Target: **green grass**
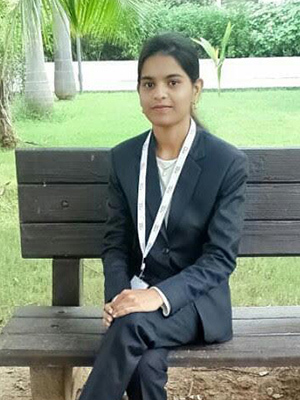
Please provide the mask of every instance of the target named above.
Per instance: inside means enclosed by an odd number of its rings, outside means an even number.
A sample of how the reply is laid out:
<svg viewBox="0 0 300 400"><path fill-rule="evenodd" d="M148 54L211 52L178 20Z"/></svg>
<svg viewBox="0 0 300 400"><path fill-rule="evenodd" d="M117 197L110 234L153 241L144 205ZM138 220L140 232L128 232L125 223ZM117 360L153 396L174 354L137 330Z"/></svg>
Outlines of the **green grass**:
<svg viewBox="0 0 300 400"><path fill-rule="evenodd" d="M106 146L110 147L125 139L136 135L149 127L149 123L141 112L137 95L129 92L122 93L88 93L78 97L74 102L56 102L54 116L45 121L29 120L24 118L20 105L15 108L18 133L22 140L34 142L41 146L84 146ZM239 146L260 146L264 145L277 146L300 145L300 137L299 133L300 119L299 106L300 90L269 90L259 91L249 90L247 91L227 91L218 96L216 92L204 92L198 108L199 117L208 128L215 134Z"/></svg>
<svg viewBox="0 0 300 400"><path fill-rule="evenodd" d="M41 147L110 147L147 129L150 125L141 112L136 93L86 93L71 102L56 102L53 116L42 120L31 120L27 118L21 98L16 100L14 107L14 120L18 135L23 142L23 146L32 146L24 142L32 142ZM219 98L216 92L203 92L198 113L201 120L213 133L238 146L248 147L255 146L300 146L300 114L298 105L300 101L300 90L249 90L245 91L225 91ZM31 304L51 304L51 260L42 260L22 259L20 252L16 182L13 152L0 152L0 323L4 323L16 305ZM300 258L267 258L239 259L237 268L231 279L233 305L269 305L300 304ZM103 304L103 280L100 260L84 260L84 304ZM3 186L5 194L1 194Z"/></svg>

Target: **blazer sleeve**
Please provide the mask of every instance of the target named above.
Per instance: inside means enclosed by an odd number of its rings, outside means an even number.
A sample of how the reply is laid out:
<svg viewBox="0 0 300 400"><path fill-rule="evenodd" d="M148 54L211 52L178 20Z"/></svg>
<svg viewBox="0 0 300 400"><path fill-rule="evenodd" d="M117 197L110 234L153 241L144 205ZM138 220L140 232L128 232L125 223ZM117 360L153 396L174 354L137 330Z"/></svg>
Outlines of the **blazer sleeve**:
<svg viewBox="0 0 300 400"><path fill-rule="evenodd" d="M200 257L196 260L194 264L188 266L177 274L155 285L165 294L171 305L171 315L190 302L194 301L199 297L221 284L224 280L228 280L229 276L234 270L238 253L238 248L242 232L244 216L245 195L246 183L248 175L248 160L247 155L241 152L234 159L229 166L220 187L211 219L208 226L208 240L203 246L203 251Z"/></svg>
<svg viewBox="0 0 300 400"><path fill-rule="evenodd" d="M111 150L111 168L108 187L108 193L107 210L108 216L103 243L104 246L102 254L103 267L104 271L104 291L105 303L109 302L118 294L123 290L131 288L128 268L129 264L129 253L131 246L131 240L133 236L133 226L129 210L128 204L116 174L114 163L113 150Z"/></svg>

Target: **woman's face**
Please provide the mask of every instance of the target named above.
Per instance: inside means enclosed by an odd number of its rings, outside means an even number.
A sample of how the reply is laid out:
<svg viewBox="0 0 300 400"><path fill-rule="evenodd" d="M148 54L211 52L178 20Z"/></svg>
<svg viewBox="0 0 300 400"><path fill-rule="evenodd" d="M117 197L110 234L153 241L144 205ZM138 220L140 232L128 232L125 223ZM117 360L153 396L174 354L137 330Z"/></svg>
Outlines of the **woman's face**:
<svg viewBox="0 0 300 400"><path fill-rule="evenodd" d="M185 120L190 118L192 103L196 101L201 91L202 85L202 80L198 79L196 83L192 83L189 77L186 73L172 56L158 54L147 58L143 65L141 73L140 85L138 89L140 98L140 103L144 113L153 126L159 126L164 127L173 126Z"/></svg>

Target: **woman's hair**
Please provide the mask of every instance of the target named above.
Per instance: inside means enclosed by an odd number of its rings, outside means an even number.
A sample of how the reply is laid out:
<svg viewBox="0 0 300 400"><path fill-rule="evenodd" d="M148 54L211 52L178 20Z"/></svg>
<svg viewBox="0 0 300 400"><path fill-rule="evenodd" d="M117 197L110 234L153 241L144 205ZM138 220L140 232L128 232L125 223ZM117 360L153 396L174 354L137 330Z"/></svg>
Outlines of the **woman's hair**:
<svg viewBox="0 0 300 400"><path fill-rule="evenodd" d="M144 44L140 53L138 64L138 88L140 84L142 68L145 62L148 58L157 54L160 54L173 57L189 77L192 83L195 83L199 76L199 60L197 51L191 40L176 32L170 32L158 35L157 35L147 40ZM203 127L195 114L193 109L191 109L191 115L199 127Z"/></svg>

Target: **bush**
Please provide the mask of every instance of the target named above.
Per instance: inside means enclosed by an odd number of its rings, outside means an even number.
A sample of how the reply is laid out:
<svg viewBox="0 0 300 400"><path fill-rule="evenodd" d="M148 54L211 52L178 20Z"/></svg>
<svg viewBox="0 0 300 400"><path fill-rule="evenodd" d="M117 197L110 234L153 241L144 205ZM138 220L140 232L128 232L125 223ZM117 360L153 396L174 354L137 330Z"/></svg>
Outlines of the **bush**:
<svg viewBox="0 0 300 400"><path fill-rule="evenodd" d="M253 45L253 55L258 56L300 56L300 0L295 0L294 1L290 1L274 6L274 4L265 4L261 6L253 5L249 6L251 38Z"/></svg>
<svg viewBox="0 0 300 400"><path fill-rule="evenodd" d="M114 60L133 59L137 58L142 44L146 39L156 34L166 31L178 31L189 37L198 38L203 37L209 41L215 46L219 46L229 20L234 25L227 50L227 57L233 58L238 57L300 56L300 0L289 0L279 5L237 1L229 2L227 6L220 8L213 5L202 5L211 4L211 0L156 0L158 6L150 12L144 23L136 28L136 35L124 45L115 46L104 42L100 39L87 37L82 39L83 60ZM207 54L198 46L199 58L208 58ZM126 38L126 33L120 26L120 37ZM47 58L51 58L51 49L47 48Z"/></svg>
<svg viewBox="0 0 300 400"><path fill-rule="evenodd" d="M155 13L151 13L147 19L148 22L139 28L139 33L134 40L126 46L118 53L122 59L126 58L131 59L138 57L139 50L144 40L153 35L165 31L178 31L190 37L198 38L203 37L208 40L215 46L219 46L229 20L234 25L231 35L227 52L227 56L233 58L237 57L284 56L300 56L300 0L290 0L278 5L272 4L258 4L251 2L237 2L229 3L227 7L219 8L215 6L200 6L192 2L184 2L176 7L169 3L161 3ZM199 55L202 59L207 57L206 53L199 47ZM107 58L104 50L101 57Z"/></svg>
<svg viewBox="0 0 300 400"><path fill-rule="evenodd" d="M205 6L201 7L187 3L177 7L171 7L166 4L160 7L158 11L147 18L148 22L141 27L135 41L128 44L125 49L129 59L137 58L139 53L140 48L145 39L159 33L166 31L177 31L189 37L198 38L203 37L215 46L220 46L221 41L229 21L231 21L234 26L229 43L228 50L228 57L244 57L249 55L252 46L249 41L250 31L250 25L245 11L242 7L239 10L219 8L215 6ZM198 46L199 58L206 58L208 57L204 50Z"/></svg>

